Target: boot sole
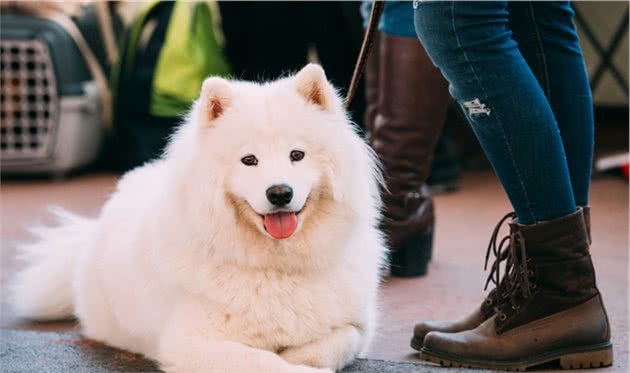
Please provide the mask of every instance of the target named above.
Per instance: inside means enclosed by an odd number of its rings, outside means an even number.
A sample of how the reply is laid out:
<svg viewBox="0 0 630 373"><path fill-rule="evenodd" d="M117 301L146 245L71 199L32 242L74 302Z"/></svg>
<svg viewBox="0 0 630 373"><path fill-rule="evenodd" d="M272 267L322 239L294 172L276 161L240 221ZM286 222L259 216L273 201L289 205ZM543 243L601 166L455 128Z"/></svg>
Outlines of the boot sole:
<svg viewBox="0 0 630 373"><path fill-rule="evenodd" d="M613 365L613 351L611 342L606 342L601 344L568 349L563 349L539 355L531 358L514 361L493 361L471 360L455 356L431 351L426 348L422 348L420 355L420 359L447 367L474 368L513 371L525 371L530 368L546 363L558 361L561 369L582 369L607 367Z"/></svg>

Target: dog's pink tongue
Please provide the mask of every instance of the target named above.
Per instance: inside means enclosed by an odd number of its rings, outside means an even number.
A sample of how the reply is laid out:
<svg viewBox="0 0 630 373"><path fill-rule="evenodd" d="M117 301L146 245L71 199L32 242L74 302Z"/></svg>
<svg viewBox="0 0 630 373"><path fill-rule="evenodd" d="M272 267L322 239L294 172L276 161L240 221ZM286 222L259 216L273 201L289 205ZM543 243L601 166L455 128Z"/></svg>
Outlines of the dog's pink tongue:
<svg viewBox="0 0 630 373"><path fill-rule="evenodd" d="M277 239L282 239L290 237L294 232L297 227L298 220L296 213L283 212L281 213L268 214L264 215L264 225L268 233L273 237Z"/></svg>

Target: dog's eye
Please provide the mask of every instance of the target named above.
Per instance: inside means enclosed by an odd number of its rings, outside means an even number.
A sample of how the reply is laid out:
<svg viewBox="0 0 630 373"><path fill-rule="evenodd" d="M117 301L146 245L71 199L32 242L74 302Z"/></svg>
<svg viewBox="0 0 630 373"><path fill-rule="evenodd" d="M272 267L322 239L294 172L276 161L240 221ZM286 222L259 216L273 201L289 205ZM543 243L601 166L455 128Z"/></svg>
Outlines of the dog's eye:
<svg viewBox="0 0 630 373"><path fill-rule="evenodd" d="M248 155L242 158L241 157L241 161L244 165L249 166L256 166L258 163L258 159L253 155Z"/></svg>
<svg viewBox="0 0 630 373"><path fill-rule="evenodd" d="M292 150L294 151L291 151L290 156L291 161L297 162L295 161L300 161L304 158L305 154L303 151L296 150Z"/></svg>

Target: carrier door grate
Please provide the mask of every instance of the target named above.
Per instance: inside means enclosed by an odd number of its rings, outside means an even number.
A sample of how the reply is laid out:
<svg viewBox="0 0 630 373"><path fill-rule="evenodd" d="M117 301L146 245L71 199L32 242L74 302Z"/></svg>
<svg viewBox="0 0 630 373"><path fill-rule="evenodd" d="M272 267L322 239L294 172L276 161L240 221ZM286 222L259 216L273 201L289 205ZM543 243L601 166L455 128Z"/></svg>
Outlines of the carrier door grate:
<svg viewBox="0 0 630 373"><path fill-rule="evenodd" d="M58 100L55 75L49 48L43 41L35 39L29 40L3 40L0 43L1 83L0 128L0 152L3 162L11 161L32 160L47 158L51 152L54 145L58 113Z"/></svg>

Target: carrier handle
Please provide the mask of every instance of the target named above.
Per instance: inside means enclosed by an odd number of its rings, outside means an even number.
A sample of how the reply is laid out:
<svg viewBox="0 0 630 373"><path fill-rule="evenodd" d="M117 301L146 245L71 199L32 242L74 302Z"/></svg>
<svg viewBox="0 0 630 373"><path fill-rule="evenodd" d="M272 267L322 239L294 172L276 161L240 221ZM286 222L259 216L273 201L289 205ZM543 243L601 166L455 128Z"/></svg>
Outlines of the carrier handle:
<svg viewBox="0 0 630 373"><path fill-rule="evenodd" d="M96 1L94 5L96 12L105 49L109 66L111 66L118 61L119 53L117 46L112 17L110 9L110 1Z"/></svg>
<svg viewBox="0 0 630 373"><path fill-rule="evenodd" d="M80 31L71 18L63 14L54 12L51 13L45 12L38 14L43 18L45 18L57 23L65 29L72 38L80 51L84 59L89 70L94 78L99 94L102 108L101 115L103 124L107 130L111 127L112 115L112 103L111 94L106 76L101 66Z"/></svg>

